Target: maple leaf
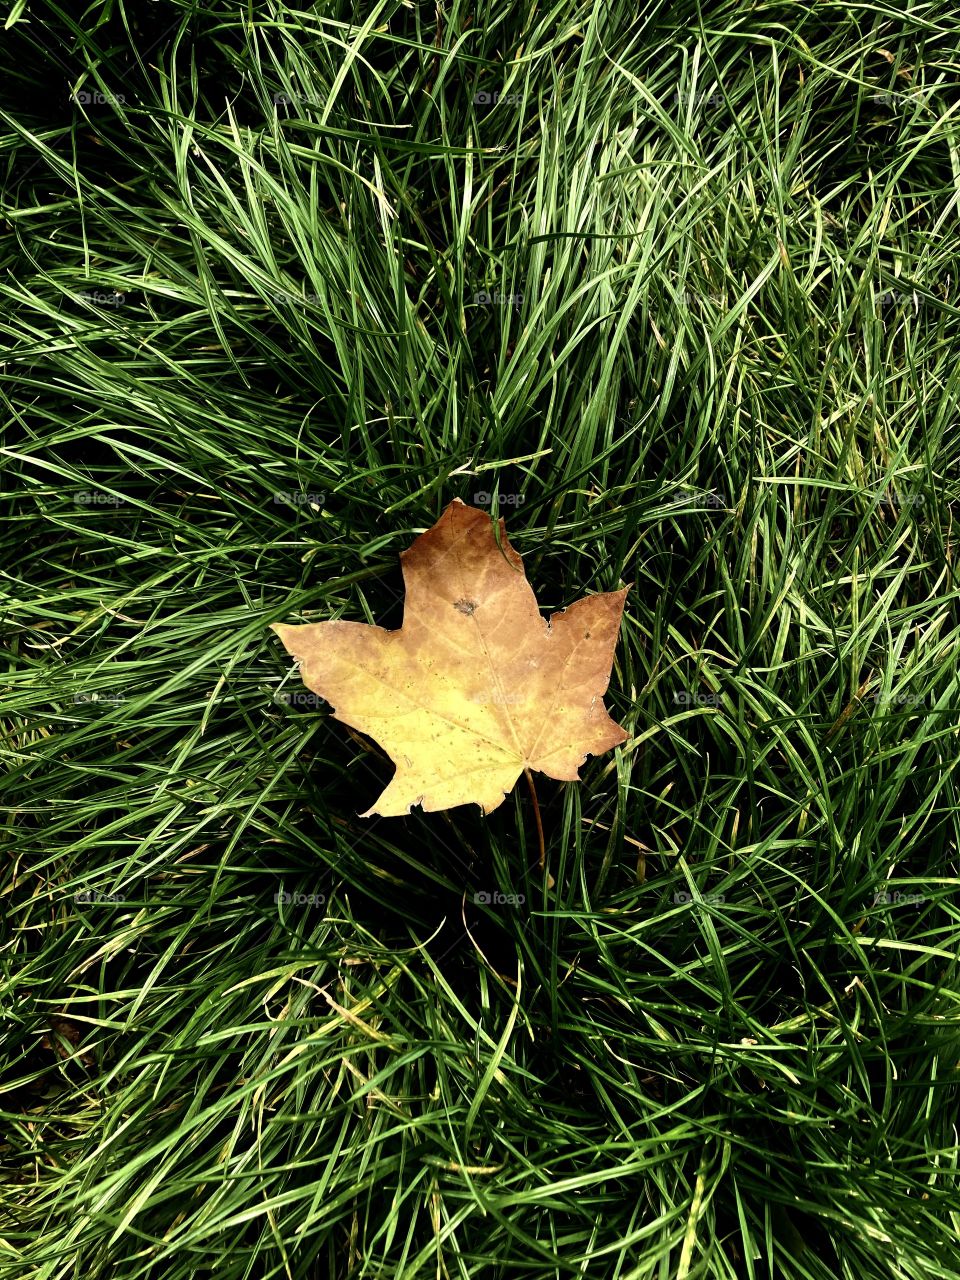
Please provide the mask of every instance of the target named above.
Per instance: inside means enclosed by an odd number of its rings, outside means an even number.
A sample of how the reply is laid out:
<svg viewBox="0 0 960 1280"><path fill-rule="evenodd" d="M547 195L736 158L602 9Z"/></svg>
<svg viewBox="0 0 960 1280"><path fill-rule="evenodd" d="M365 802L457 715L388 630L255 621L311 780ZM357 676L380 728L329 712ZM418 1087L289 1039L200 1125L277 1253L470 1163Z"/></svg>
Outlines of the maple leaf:
<svg viewBox="0 0 960 1280"><path fill-rule="evenodd" d="M583 761L624 742L628 734L608 716L604 704L625 597L628 589L585 597L546 621L500 519L501 551L489 515L454 498L435 525L400 555L406 594L402 627L394 632L363 623L333 621L301 625L272 625L288 652L299 661L303 683L329 703L336 718L378 741L396 765L396 774L375 805L360 816L408 814L417 803L430 813L475 801L486 815L499 806L527 768L560 780L577 782Z"/></svg>

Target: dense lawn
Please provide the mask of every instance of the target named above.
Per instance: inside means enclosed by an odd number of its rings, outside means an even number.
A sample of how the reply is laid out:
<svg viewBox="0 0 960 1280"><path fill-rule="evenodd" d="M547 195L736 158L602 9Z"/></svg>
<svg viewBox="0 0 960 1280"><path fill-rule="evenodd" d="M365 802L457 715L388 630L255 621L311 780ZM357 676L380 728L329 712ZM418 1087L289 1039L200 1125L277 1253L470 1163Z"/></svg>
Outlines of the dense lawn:
<svg viewBox="0 0 960 1280"><path fill-rule="evenodd" d="M1 817L0 1275L23 1280L561 1280L921 1280L960 1277L958 907L960 315L960 12L952 7L789 3L470 5L92 0L87 10L14 0L0 47L0 418ZM547 860L541 872L534 800L523 783L487 818L475 807L362 820L393 772L381 749L312 700L269 624L341 619L399 628L404 603L399 555L457 497L502 516L544 613L631 584L605 705L630 736L566 784L535 775Z"/></svg>

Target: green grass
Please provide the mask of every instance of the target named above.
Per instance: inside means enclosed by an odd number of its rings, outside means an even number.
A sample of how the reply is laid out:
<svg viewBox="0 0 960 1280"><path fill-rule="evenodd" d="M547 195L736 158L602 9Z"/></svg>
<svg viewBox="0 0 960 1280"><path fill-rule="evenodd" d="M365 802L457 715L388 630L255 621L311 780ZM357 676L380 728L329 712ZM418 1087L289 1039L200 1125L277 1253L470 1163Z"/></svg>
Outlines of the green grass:
<svg viewBox="0 0 960 1280"><path fill-rule="evenodd" d="M0 977L0 1275L26 1280L280 1280L648 1280L913 1280L960 1277L957 1109L960 1092L958 833L960 406L958 16L950 7L772 3L511 6L125 4L95 0L83 14L39 0L7 10L0 136L0 538L2 806ZM606 705L631 736L568 785L536 777L553 888L539 871L533 805L522 785L486 820L475 807L360 821L392 773L377 746L288 695L304 688L268 624L337 618L401 625L399 555L456 495L476 506L494 498L544 612L632 583Z"/></svg>

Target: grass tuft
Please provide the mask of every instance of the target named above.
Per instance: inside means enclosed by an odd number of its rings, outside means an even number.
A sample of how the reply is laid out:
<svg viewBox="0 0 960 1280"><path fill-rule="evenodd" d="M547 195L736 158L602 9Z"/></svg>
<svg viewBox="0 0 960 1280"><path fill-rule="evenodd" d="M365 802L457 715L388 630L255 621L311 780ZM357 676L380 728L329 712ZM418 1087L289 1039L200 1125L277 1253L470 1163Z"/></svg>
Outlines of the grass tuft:
<svg viewBox="0 0 960 1280"><path fill-rule="evenodd" d="M960 493L956 11L831 3L492 6L200 5L92 0L82 16L47 0L9 8L0 95L0 537L2 824L0 975L0 1276L140 1280L541 1280L589 1275L616 1280L958 1280L958 652L957 510ZM631 737L568 785L537 778L548 878L524 787L486 820L472 809L360 821L392 771L378 748L310 704L268 624L336 618L401 625L399 554L457 496L503 516L545 613L632 582L607 704Z"/></svg>

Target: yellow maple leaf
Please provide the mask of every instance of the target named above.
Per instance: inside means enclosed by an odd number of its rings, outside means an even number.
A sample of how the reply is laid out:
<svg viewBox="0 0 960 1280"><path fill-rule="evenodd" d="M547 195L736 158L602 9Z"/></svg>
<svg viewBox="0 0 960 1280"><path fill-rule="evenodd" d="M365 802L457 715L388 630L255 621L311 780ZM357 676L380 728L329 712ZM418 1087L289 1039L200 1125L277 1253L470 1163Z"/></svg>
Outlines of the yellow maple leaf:
<svg viewBox="0 0 960 1280"><path fill-rule="evenodd" d="M588 754L598 755L625 741L628 734L609 717L604 704L627 589L585 597L547 620L542 616L518 555L509 544L502 518L500 551L489 515L454 498L435 525L400 554L406 594L402 627L394 632L363 623L336 621L302 625L272 625L288 652L299 661L303 683L329 703L336 718L375 739L396 764L396 774L375 805L360 816L408 814L417 803L430 812L477 802L486 815L499 806L527 768L560 780L575 781Z"/></svg>

